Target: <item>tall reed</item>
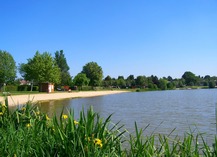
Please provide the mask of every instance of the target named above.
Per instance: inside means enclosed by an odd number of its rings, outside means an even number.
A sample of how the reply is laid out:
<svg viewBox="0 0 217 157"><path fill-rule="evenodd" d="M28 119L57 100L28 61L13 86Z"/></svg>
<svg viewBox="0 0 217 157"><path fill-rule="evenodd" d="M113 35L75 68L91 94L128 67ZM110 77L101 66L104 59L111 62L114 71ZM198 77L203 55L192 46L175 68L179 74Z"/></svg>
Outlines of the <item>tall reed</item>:
<svg viewBox="0 0 217 157"><path fill-rule="evenodd" d="M75 119L73 109L66 114L62 112L60 116L48 117L45 113L41 113L39 109L30 103L27 103L25 106L19 107L14 111L10 113L8 106L7 97L4 103L0 104L0 156L16 156L27 157L32 156L47 157L51 156L70 157L113 157L117 156L130 157L152 157L154 156L159 157L163 156L168 157L174 156L187 157L197 157L202 156L213 157L217 157L217 138L214 139L212 147L208 145L203 137L203 134L186 133L183 138L178 137L172 138L170 137L170 133L167 135L155 134L144 136L146 128L142 129L139 129L135 121L135 134L130 134L127 139L123 126L119 126L119 123L115 124L111 123L111 115L104 119L100 118L99 114L93 111L92 106L86 113L83 109L80 113L79 119ZM124 147L124 145L128 145L128 147Z"/></svg>

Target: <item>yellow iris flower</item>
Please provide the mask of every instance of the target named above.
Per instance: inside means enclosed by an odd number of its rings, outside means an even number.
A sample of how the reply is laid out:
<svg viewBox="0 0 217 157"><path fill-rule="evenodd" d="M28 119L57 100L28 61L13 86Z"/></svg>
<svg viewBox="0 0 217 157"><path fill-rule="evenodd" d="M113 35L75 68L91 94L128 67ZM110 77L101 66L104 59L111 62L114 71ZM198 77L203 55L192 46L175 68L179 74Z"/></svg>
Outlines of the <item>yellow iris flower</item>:
<svg viewBox="0 0 217 157"><path fill-rule="evenodd" d="M68 117L68 115L63 114L62 117L63 119L67 119Z"/></svg>
<svg viewBox="0 0 217 157"><path fill-rule="evenodd" d="M99 145L101 148L103 146L102 141L99 139L97 137L94 141L95 145Z"/></svg>
<svg viewBox="0 0 217 157"><path fill-rule="evenodd" d="M79 121L78 123L75 119L74 122L74 124L77 125L79 124Z"/></svg>

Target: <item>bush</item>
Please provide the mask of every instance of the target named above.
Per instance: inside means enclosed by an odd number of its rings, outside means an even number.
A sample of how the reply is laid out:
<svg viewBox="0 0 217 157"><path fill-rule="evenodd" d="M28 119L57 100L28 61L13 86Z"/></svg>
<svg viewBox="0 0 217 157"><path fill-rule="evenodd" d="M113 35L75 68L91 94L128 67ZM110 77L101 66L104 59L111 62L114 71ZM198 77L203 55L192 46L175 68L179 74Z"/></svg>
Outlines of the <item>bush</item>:
<svg viewBox="0 0 217 157"><path fill-rule="evenodd" d="M18 87L18 91L31 91L31 85L19 85ZM39 89L39 87L37 86L33 86L32 91L38 91Z"/></svg>
<svg viewBox="0 0 217 157"><path fill-rule="evenodd" d="M29 85L19 85L18 87L18 91L27 91Z"/></svg>
<svg viewBox="0 0 217 157"><path fill-rule="evenodd" d="M9 92L13 91L17 91L18 86L12 85L7 85L6 87L5 85L5 90L7 91L11 91Z"/></svg>
<svg viewBox="0 0 217 157"><path fill-rule="evenodd" d="M39 91L39 87L37 86L33 86L32 91ZM28 86L27 89L27 91L31 91L31 86Z"/></svg>
<svg viewBox="0 0 217 157"><path fill-rule="evenodd" d="M91 86L82 86L81 90L79 86L79 90L85 91L89 91L93 90L93 87Z"/></svg>

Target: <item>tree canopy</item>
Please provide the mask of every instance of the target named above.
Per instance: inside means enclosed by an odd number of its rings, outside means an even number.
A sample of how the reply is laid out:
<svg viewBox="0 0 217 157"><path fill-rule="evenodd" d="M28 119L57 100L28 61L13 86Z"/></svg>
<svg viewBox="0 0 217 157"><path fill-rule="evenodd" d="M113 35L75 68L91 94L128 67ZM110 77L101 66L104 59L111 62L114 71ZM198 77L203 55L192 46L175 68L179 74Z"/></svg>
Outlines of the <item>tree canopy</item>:
<svg viewBox="0 0 217 157"><path fill-rule="evenodd" d="M50 53L46 52L45 52L41 54L37 51L34 56L34 57L27 60L28 61L26 64L22 63L19 68L21 75L27 80L32 80L39 83L45 82L60 83L61 80L60 75L60 70L58 66L53 58Z"/></svg>
<svg viewBox="0 0 217 157"><path fill-rule="evenodd" d="M73 83L78 86L82 89L82 86L88 85L89 84L89 80L86 76L86 74L82 73L78 73L80 74L77 74L73 80Z"/></svg>
<svg viewBox="0 0 217 157"><path fill-rule="evenodd" d="M16 76L16 64L13 58L9 52L3 51L0 50L0 84L5 83L11 83L15 80Z"/></svg>
<svg viewBox="0 0 217 157"><path fill-rule="evenodd" d="M101 83L103 76L103 72L101 67L95 62L91 62L87 63L84 67L83 65L83 69L81 73L82 73L86 74L87 78L91 79L90 80L89 85L92 86L99 86Z"/></svg>
<svg viewBox="0 0 217 157"><path fill-rule="evenodd" d="M182 76L183 80L184 79L187 86L191 86L196 85L198 81L198 77L196 76L195 75L195 74L189 71L186 71Z"/></svg>
<svg viewBox="0 0 217 157"><path fill-rule="evenodd" d="M61 80L60 84L63 85L70 85L72 81L72 79L69 73L69 69L70 69L67 63L65 56L63 52L63 50L59 50L61 51L56 51L55 54L55 58L54 58L57 64L60 69L61 73Z"/></svg>

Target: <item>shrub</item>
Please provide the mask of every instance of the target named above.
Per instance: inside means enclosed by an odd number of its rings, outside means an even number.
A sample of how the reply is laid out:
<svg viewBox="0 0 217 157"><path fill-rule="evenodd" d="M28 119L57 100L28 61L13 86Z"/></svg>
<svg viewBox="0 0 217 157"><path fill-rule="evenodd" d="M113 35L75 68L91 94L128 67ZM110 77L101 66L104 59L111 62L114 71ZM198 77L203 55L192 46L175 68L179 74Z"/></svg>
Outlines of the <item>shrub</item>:
<svg viewBox="0 0 217 157"><path fill-rule="evenodd" d="M12 85L7 85L6 87L5 85L5 90L8 91L17 91L18 86Z"/></svg>
<svg viewBox="0 0 217 157"><path fill-rule="evenodd" d="M27 91L29 85L19 85L18 87L18 91Z"/></svg>

